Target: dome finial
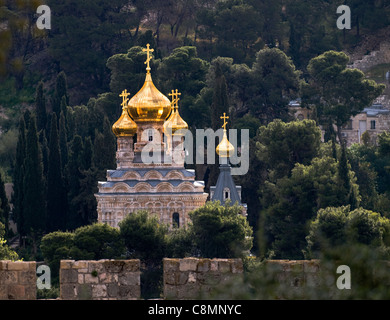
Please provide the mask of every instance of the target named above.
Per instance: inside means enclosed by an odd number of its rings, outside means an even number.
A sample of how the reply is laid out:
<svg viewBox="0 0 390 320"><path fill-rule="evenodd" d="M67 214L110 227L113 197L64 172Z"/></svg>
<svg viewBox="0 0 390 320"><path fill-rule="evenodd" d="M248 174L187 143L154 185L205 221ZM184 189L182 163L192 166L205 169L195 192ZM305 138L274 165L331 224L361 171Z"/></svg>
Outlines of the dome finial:
<svg viewBox="0 0 390 320"><path fill-rule="evenodd" d="M223 138L221 142L219 144L216 149L217 154L221 157L224 158L228 158L234 151L234 146L229 142L227 138L226 127L227 123L226 119L229 119L228 115L227 117L225 112L224 114L223 112L223 116L220 117L224 122L222 126L223 128Z"/></svg>
<svg viewBox="0 0 390 320"><path fill-rule="evenodd" d="M150 52L154 52L154 49L150 49L150 45L149 43L145 46L147 46L147 49L143 48L142 51L147 53L147 60L143 63L146 64L147 64L147 69L146 67L147 73L150 73L151 67L150 69L150 65L149 63L152 58L151 57Z"/></svg>

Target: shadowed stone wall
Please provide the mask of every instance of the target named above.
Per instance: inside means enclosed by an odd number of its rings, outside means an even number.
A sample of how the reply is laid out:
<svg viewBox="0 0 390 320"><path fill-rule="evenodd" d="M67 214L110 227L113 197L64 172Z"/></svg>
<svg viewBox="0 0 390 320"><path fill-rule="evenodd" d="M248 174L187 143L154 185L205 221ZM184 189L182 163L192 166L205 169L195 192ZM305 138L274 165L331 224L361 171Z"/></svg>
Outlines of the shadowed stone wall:
<svg viewBox="0 0 390 320"><path fill-rule="evenodd" d="M204 297L207 298L214 287L221 284L231 281L233 277L241 277L244 271L243 264L241 259L216 259L194 258L174 259L164 258L163 265L164 270L163 279L164 299L195 299Z"/></svg>
<svg viewBox="0 0 390 320"><path fill-rule="evenodd" d="M4 261L0 261L0 300L36 300L36 261L27 262L19 261L15 262L7 260L2 260Z"/></svg>
<svg viewBox="0 0 390 320"><path fill-rule="evenodd" d="M66 300L132 300L140 298L140 261L136 259L134 260L97 260L99 261L81 260L77 261L73 260L61 260L60 269L60 298Z"/></svg>

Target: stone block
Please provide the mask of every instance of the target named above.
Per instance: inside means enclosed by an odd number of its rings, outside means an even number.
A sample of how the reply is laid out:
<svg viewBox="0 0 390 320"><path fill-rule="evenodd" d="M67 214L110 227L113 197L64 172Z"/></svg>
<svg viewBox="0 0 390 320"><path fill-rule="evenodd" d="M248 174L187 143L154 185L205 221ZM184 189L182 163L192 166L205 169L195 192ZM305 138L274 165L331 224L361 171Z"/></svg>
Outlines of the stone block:
<svg viewBox="0 0 390 320"><path fill-rule="evenodd" d="M140 287L139 285L133 286L135 285L122 285L120 286L119 287L119 298L124 300L131 299L140 299L141 294Z"/></svg>
<svg viewBox="0 0 390 320"><path fill-rule="evenodd" d="M216 271L214 272L218 271L218 260L214 259L210 261L210 271Z"/></svg>
<svg viewBox="0 0 390 320"><path fill-rule="evenodd" d="M78 260L80 261L75 261L73 264L72 268L77 269L87 269L88 267L88 261L82 260Z"/></svg>
<svg viewBox="0 0 390 320"><path fill-rule="evenodd" d="M77 270L69 269L61 269L60 272L60 283L77 283L78 281L78 274Z"/></svg>
<svg viewBox="0 0 390 320"><path fill-rule="evenodd" d="M30 262L14 261L16 262L11 261L9 262L8 263L8 270L17 271L27 271L29 270L29 266ZM34 263L35 265L35 262Z"/></svg>
<svg viewBox="0 0 390 320"><path fill-rule="evenodd" d="M102 298L107 296L107 286L104 284L95 284L97 285L92 285L92 297L93 299L98 298Z"/></svg>
<svg viewBox="0 0 390 320"><path fill-rule="evenodd" d="M84 275L84 283L89 284L95 284L99 283L99 279L98 276L93 275L89 273L88 273Z"/></svg>
<svg viewBox="0 0 390 320"><path fill-rule="evenodd" d="M104 261L88 261L88 273L91 273L95 271L99 273L101 273L105 271L105 267L103 263L102 262L107 260L102 260Z"/></svg>
<svg viewBox="0 0 390 320"><path fill-rule="evenodd" d="M180 264L179 259L175 259L165 258L163 260L163 264L164 272L174 271L178 271L179 269Z"/></svg>
<svg viewBox="0 0 390 320"><path fill-rule="evenodd" d="M231 271L231 267L230 263L228 259L219 259L218 262L218 270L223 273L226 273Z"/></svg>
<svg viewBox="0 0 390 320"><path fill-rule="evenodd" d="M196 258L183 258L185 259L181 259L180 262L179 270L182 271L196 271L197 269L198 259Z"/></svg>
<svg viewBox="0 0 390 320"><path fill-rule="evenodd" d="M242 273L244 272L244 268L243 263L241 259L233 259L231 262L231 269L232 273L236 274L237 273Z"/></svg>
<svg viewBox="0 0 390 320"><path fill-rule="evenodd" d="M35 284L36 282L36 272L34 271L21 271L20 273L19 271L18 280L19 284Z"/></svg>
<svg viewBox="0 0 390 320"><path fill-rule="evenodd" d="M210 259L200 259L197 266L197 271L200 272L208 272L210 269Z"/></svg>
<svg viewBox="0 0 390 320"><path fill-rule="evenodd" d="M18 281L17 271L0 271L0 285L3 285L16 284Z"/></svg>
<svg viewBox="0 0 390 320"><path fill-rule="evenodd" d="M75 261L73 260L61 260L60 263L60 269L70 269L72 268Z"/></svg>
<svg viewBox="0 0 390 320"><path fill-rule="evenodd" d="M108 284L107 285L107 296L109 297L113 297L117 298L119 294L119 287L117 283L110 283Z"/></svg>
<svg viewBox="0 0 390 320"><path fill-rule="evenodd" d="M178 273L177 272L167 271L164 270L163 278L164 284L175 285L177 282L177 277Z"/></svg>
<svg viewBox="0 0 390 320"><path fill-rule="evenodd" d="M0 260L0 271L5 270L7 270L8 262L10 260Z"/></svg>
<svg viewBox="0 0 390 320"><path fill-rule="evenodd" d="M303 271L306 273L314 273L319 272L320 268L319 260L307 260L303 261Z"/></svg>
<svg viewBox="0 0 390 320"><path fill-rule="evenodd" d="M102 265L103 265L105 271L107 272L114 273L118 273L123 271L125 265L125 261L121 260L106 260L108 261L104 261Z"/></svg>
<svg viewBox="0 0 390 320"><path fill-rule="evenodd" d="M79 273L78 276L78 284L84 284L84 274Z"/></svg>
<svg viewBox="0 0 390 320"><path fill-rule="evenodd" d="M76 291L74 298L74 299L79 300L92 300L93 298L92 292L92 288L91 284L81 284L77 286Z"/></svg>
<svg viewBox="0 0 390 320"><path fill-rule="evenodd" d="M25 286L17 284L13 284L8 286L8 299L13 300L22 300L26 299L25 294Z"/></svg>
<svg viewBox="0 0 390 320"><path fill-rule="evenodd" d="M194 272L189 272L188 277L188 278L187 282L190 283L195 283L196 281L196 273Z"/></svg>
<svg viewBox="0 0 390 320"><path fill-rule="evenodd" d="M0 300L7 300L8 298L8 286L6 285L2 285L0 282Z"/></svg>
<svg viewBox="0 0 390 320"><path fill-rule="evenodd" d="M136 259L131 259L133 260L129 260L125 261L125 263L123 269L124 272L136 272L140 271L140 260Z"/></svg>
<svg viewBox="0 0 390 320"><path fill-rule="evenodd" d="M165 284L164 287L164 299L177 299L177 294L178 296L177 290L178 292L178 286L174 285Z"/></svg>
<svg viewBox="0 0 390 320"><path fill-rule="evenodd" d="M66 284L62 282L61 281L60 288L60 298L64 300L74 300L76 299L79 292L78 291L75 284Z"/></svg>
<svg viewBox="0 0 390 320"><path fill-rule="evenodd" d="M140 285L140 272L135 272L131 273L127 273L121 274L118 276L119 284L122 285Z"/></svg>

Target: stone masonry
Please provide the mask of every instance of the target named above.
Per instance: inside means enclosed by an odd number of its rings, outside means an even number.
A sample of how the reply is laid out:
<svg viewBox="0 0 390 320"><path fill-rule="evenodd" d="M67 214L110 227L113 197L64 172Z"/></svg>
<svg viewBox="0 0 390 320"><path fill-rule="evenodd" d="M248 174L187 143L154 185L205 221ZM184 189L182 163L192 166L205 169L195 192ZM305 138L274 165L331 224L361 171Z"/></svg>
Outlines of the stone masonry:
<svg viewBox="0 0 390 320"><path fill-rule="evenodd" d="M4 261L0 261L0 300L36 300L36 261L29 262L19 261L15 262L7 260L2 260Z"/></svg>
<svg viewBox="0 0 390 320"><path fill-rule="evenodd" d="M193 258L175 259L165 258L163 261L164 274L163 275L164 299L190 299L207 298L215 286L231 281L235 277L241 277L244 271L243 264L241 259L215 259Z"/></svg>
<svg viewBox="0 0 390 320"><path fill-rule="evenodd" d="M69 300L131 300L140 299L140 262L137 258L133 260L100 260L96 261L86 260L61 260L60 267L60 299Z"/></svg>

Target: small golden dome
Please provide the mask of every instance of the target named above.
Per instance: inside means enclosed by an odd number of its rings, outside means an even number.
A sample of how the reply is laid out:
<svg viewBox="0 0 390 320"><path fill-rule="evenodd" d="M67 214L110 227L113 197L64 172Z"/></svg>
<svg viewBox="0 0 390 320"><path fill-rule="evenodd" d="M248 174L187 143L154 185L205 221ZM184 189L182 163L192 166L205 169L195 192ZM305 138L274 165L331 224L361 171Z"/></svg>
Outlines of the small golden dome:
<svg viewBox="0 0 390 320"><path fill-rule="evenodd" d="M230 157L230 156L234 151L234 146L228 141L227 136L225 128L223 133L223 137L222 141L219 144L216 149L217 154L221 157Z"/></svg>
<svg viewBox="0 0 390 320"><path fill-rule="evenodd" d="M126 89L122 91L122 93L118 96L122 97L122 113L120 117L114 124L112 128L113 133L118 137L123 136L132 136L136 133L137 129L137 125L136 124L131 118L128 113L126 103L127 105L128 96L131 94L127 92L127 89Z"/></svg>
<svg viewBox="0 0 390 320"><path fill-rule="evenodd" d="M179 130L184 129L188 129L188 125L181 117L178 111L178 107L176 106L177 107L173 107L172 113L166 121L163 126L164 132L167 136L171 133L173 135L179 135L184 136L184 132L176 133Z"/></svg>
<svg viewBox="0 0 390 320"><path fill-rule="evenodd" d="M127 108L123 107L121 116L120 117L114 124L112 128L113 133L118 137L123 136L133 136L137 131L137 127L136 123L132 120L130 116L128 115Z"/></svg>

